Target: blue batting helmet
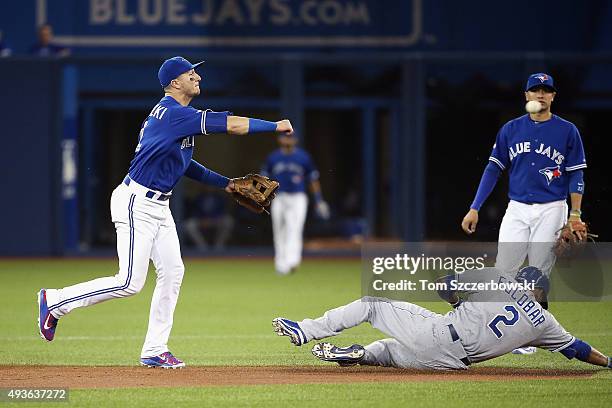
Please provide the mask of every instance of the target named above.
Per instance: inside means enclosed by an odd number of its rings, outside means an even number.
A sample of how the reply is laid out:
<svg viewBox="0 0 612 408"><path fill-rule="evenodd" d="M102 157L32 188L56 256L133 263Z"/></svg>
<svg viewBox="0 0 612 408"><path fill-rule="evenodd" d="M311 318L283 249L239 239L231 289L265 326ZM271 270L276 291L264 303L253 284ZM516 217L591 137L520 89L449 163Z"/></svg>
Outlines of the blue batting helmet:
<svg viewBox="0 0 612 408"><path fill-rule="evenodd" d="M515 277L518 282L530 283L534 283L534 287L543 289L544 293L548 294L550 286L550 282L547 276L545 276L539 268L532 266L527 266L520 269Z"/></svg>

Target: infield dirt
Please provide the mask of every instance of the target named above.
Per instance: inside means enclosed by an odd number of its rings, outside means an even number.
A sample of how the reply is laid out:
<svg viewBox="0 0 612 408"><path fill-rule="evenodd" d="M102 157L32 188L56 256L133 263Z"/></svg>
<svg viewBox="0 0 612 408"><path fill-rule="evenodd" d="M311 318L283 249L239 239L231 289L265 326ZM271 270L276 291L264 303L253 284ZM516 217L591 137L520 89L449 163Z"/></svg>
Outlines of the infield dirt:
<svg viewBox="0 0 612 408"><path fill-rule="evenodd" d="M589 378L595 371L527 369L483 367L462 371L428 371L406 370L378 367L353 367L347 368L333 367L243 366L195 366L176 370L154 369L144 367L122 366L0 366L0 388L59 388L82 389L105 388L158 387L187 387L210 386L295 384L330 383L385 382L468 381L495 381L531 379Z"/></svg>

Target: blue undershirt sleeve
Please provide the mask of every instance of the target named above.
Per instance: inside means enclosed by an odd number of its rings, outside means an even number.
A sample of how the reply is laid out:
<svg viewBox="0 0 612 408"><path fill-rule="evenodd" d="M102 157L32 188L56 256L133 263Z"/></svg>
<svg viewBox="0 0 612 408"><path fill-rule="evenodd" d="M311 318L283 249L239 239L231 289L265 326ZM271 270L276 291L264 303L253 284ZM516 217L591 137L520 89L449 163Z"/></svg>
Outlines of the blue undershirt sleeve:
<svg viewBox="0 0 612 408"><path fill-rule="evenodd" d="M225 188L229 182L229 178L221 175L207 168L196 161L192 159L190 164L185 173L185 176L200 182L207 185L215 186L221 188Z"/></svg>
<svg viewBox="0 0 612 408"><path fill-rule="evenodd" d="M584 174L583 170L575 170L570 172L569 173L569 192L572 193L584 194Z"/></svg>
<svg viewBox="0 0 612 408"><path fill-rule="evenodd" d="M479 211L481 207L490 194L494 188L501 173L500 167L492 162L489 162L485 168L474 200L470 207L472 209Z"/></svg>

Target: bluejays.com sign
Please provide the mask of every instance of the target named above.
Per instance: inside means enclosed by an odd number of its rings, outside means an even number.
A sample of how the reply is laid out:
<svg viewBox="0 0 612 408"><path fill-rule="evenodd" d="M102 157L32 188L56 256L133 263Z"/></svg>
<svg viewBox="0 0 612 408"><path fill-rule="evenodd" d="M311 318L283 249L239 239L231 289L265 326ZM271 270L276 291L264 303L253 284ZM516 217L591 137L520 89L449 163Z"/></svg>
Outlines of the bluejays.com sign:
<svg viewBox="0 0 612 408"><path fill-rule="evenodd" d="M37 24L49 23L54 26L57 41L65 45L76 47L151 47L170 46L193 47L226 47L230 46L251 47L288 46L292 47L325 46L378 46L405 47L415 45L422 35L422 0L408 0L399 2L391 0L85 0L61 1L62 7L54 0L37 0ZM71 9L72 13L65 13L66 7Z"/></svg>

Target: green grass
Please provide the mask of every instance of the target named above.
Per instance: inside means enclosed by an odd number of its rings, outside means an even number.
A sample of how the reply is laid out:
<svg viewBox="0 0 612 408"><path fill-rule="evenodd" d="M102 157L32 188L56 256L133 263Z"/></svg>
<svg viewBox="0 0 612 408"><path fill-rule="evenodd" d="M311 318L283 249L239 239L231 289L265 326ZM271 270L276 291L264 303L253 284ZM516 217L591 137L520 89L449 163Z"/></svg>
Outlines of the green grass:
<svg viewBox="0 0 612 408"><path fill-rule="evenodd" d="M190 365L322 365L309 353L309 347L297 348L272 333L270 320L278 315L298 319L318 316L328 309L360 297L360 265L358 261L340 260L307 260L296 275L280 278L274 274L272 260L188 260L170 343L171 350ZM152 394L157 402L171 400L182 406L258 406L287 405L295 402L311 406L382 406L413 402L418 406L507 406L521 403L538 406L559 405L604 406L612 394L611 372L600 372L591 379L469 382L465 381L326 385L291 385L160 389L72 390L70 399L81 406L136 406L151 405ZM5 365L41 364L54 365L136 365L146 330L149 304L154 284L154 272L150 271L147 285L140 294L131 298L111 301L74 312L61 320L55 342L46 344L37 336L35 292L42 287L54 288L116 273L117 260L18 260L0 262L0 277L3 283L0 299L0 345ZM552 303L551 310L568 331L589 342L603 352L612 353L612 303ZM532 356L506 356L481 364L488 366L571 369L593 369L588 365L566 359L560 355L541 351ZM334 340L341 344L366 343L382 337L380 333L366 325L347 331ZM440 313L448 309L442 303L422 304Z"/></svg>

